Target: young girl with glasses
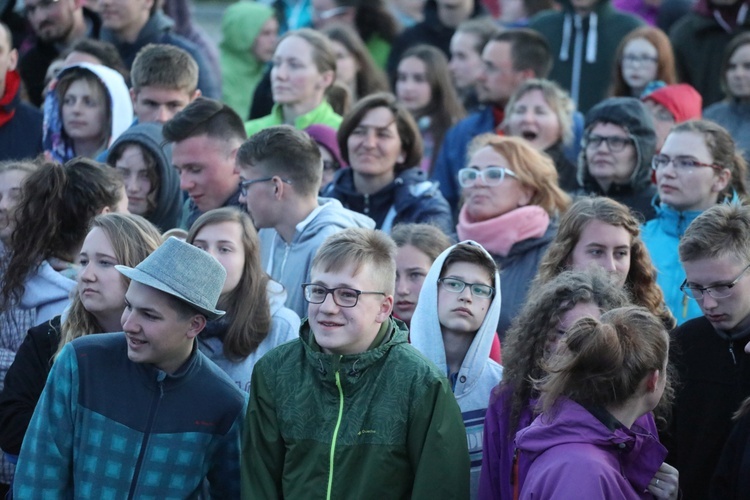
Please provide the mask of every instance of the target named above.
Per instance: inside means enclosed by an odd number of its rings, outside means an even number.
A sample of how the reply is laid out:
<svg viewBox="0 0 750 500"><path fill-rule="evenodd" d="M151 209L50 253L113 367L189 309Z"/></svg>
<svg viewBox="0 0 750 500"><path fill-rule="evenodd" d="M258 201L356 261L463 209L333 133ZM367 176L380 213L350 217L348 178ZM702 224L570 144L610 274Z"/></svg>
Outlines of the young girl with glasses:
<svg viewBox="0 0 750 500"><path fill-rule="evenodd" d="M670 41L666 34L658 28L647 26L633 31L623 38L617 50L612 79L613 83L610 93L611 96L628 96L640 98L641 94L649 83L658 80L671 84L677 83L677 77L674 56Z"/></svg>
<svg viewBox="0 0 750 500"><path fill-rule="evenodd" d="M699 305L682 294L679 288L685 277L684 269L677 256L677 249L683 234L692 221L705 210L717 203L747 198L747 165L729 133L720 125L708 120L687 121L675 126L667 137L660 153L652 158L652 166L657 181L658 195L654 200L657 217L646 223L643 229L643 239L657 270L657 282L664 292L666 303L679 324L702 315Z"/></svg>

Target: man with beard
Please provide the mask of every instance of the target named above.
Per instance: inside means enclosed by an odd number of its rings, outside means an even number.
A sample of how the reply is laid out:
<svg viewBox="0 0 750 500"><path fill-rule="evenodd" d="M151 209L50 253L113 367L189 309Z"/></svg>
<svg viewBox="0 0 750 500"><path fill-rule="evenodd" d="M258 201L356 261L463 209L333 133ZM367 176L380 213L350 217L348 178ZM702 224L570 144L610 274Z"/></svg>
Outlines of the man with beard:
<svg viewBox="0 0 750 500"><path fill-rule="evenodd" d="M22 54L19 63L19 71L31 102L36 106L41 106L46 71L51 62L80 39L87 37L98 38L100 25L98 17L91 11L83 7L83 0L26 0L24 11L35 37L30 49Z"/></svg>

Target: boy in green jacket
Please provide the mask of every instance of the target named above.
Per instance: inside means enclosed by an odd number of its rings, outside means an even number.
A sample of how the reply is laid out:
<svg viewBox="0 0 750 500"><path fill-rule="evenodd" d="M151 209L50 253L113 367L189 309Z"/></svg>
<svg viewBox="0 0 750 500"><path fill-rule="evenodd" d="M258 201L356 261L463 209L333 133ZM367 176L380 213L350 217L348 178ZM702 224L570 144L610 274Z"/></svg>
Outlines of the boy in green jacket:
<svg viewBox="0 0 750 500"><path fill-rule="evenodd" d="M257 363L253 374L242 451L242 498L469 498L469 455L461 414L445 375L407 343L406 325L391 318L395 278L395 244L383 232L353 227L331 236L323 244L313 260L310 283L303 284L304 295L309 304L308 317L301 326L300 338L272 350Z"/></svg>

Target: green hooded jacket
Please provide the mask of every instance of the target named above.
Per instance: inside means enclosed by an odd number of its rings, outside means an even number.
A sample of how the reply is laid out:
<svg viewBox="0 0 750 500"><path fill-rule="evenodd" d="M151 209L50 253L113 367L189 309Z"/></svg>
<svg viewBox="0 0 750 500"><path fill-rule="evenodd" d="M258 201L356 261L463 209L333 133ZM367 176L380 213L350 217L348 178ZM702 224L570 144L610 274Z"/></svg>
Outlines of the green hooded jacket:
<svg viewBox="0 0 750 500"><path fill-rule="evenodd" d="M252 99L255 88L263 77L266 64L256 58L251 51L253 45L263 26L274 14L273 8L256 2L240 1L229 6L225 11L222 21L222 40L220 44L220 63L222 75L222 100L239 114L244 121L248 118Z"/></svg>
<svg viewBox="0 0 750 500"><path fill-rule="evenodd" d="M322 103L307 113L296 118L294 128L302 131L311 125L316 124L326 125L337 131L342 121L342 117L336 113L328 102L324 99ZM248 137L265 128L284 124L283 111L282 106L278 104L274 104L271 113L263 117L245 122L245 129Z"/></svg>
<svg viewBox="0 0 750 500"><path fill-rule="evenodd" d="M252 379L245 432L242 438L242 498L353 498L360 499L441 498L464 499L469 497L469 458L465 430L459 409L445 375L406 341L408 332L403 322L390 319L379 335L384 339L364 353L344 356L322 353L306 320L302 325L300 337L269 352L256 364Z"/></svg>

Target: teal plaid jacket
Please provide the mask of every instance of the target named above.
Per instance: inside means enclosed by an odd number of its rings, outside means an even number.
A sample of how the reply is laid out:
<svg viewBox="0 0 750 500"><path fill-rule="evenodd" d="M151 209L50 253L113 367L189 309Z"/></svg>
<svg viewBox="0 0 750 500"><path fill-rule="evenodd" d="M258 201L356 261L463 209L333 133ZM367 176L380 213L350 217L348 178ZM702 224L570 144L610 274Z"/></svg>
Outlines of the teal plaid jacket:
<svg viewBox="0 0 750 500"><path fill-rule="evenodd" d="M148 499L193 498L201 496L206 478L212 498L236 498L239 494L239 451L241 427L246 405L246 397L225 374L196 349L182 368L171 376L151 365L133 363L128 358L124 333L83 336L65 347L55 362L24 440L14 482L15 498L131 498Z"/></svg>

